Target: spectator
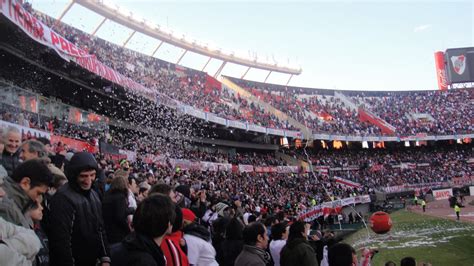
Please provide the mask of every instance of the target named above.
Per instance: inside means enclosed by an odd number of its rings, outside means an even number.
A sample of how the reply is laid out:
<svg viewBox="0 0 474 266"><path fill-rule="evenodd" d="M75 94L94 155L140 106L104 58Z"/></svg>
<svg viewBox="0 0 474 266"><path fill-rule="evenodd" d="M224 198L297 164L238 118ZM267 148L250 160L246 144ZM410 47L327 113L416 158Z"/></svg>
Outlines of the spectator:
<svg viewBox="0 0 474 266"><path fill-rule="evenodd" d="M189 212L183 217L184 221L184 226L183 230L186 243L188 251L187 252L189 263L190 265L199 266L215 266L219 265L216 260L216 252L214 248L210 242L211 238L211 234L205 227L194 222L196 217L194 213L190 214Z"/></svg>
<svg viewBox="0 0 474 266"><path fill-rule="evenodd" d="M166 266L167 263L160 246L166 234L170 233L175 219L175 206L169 197L160 194L151 195L142 201L138 206L133 218L133 224L134 232L130 233L120 244L112 248L113 254L113 266Z"/></svg>
<svg viewBox="0 0 474 266"><path fill-rule="evenodd" d="M13 172L12 176L6 178L3 185L6 195L0 202L0 217L16 225L20 225L28 229L33 228L33 222L29 216L25 215L24 211L29 209L40 197L42 195L46 193L52 181L52 175L44 160L37 159L33 159L20 164Z"/></svg>
<svg viewBox="0 0 474 266"><path fill-rule="evenodd" d="M20 131L16 128L10 126L4 131L3 136L4 149L3 150L1 163L7 172L9 177L12 175L13 171L19 164L19 154L18 150L21 142L21 135Z"/></svg>
<svg viewBox="0 0 474 266"><path fill-rule="evenodd" d="M309 235L310 225L302 221L296 221L290 226L289 231L288 239L286 244L281 251L280 258L280 262L281 266L302 265L306 266L313 265L318 265L316 254L313 248L312 248L307 240L307 236Z"/></svg>
<svg viewBox="0 0 474 266"><path fill-rule="evenodd" d="M343 243L338 243L334 245L328 250L328 260L329 266L347 266L358 265L358 262L356 252L349 244Z"/></svg>
<svg viewBox="0 0 474 266"><path fill-rule="evenodd" d="M268 244L269 239L264 225L258 222L254 222L246 226L243 232L244 245L242 251L237 258L235 262L235 266L264 266L270 262L271 257L266 251Z"/></svg>
<svg viewBox="0 0 474 266"><path fill-rule="evenodd" d="M104 229L101 207L101 203L98 194L92 188L98 169L97 163L91 154L84 152L80 152L73 156L67 166L66 173L69 182L60 188L51 201L50 209L49 225L46 229L50 242L50 251L51 265L59 265L63 266L72 265L96 265L98 260L104 266L109 265L110 261L107 238Z"/></svg>
<svg viewBox="0 0 474 266"><path fill-rule="evenodd" d="M280 266L280 257L281 251L285 245L288 238L288 233L289 227L288 227L286 222L282 222L284 223L278 223L272 226L271 229L271 239L269 247L270 251L270 253L274 262L274 266Z"/></svg>
<svg viewBox="0 0 474 266"><path fill-rule="evenodd" d="M233 266L237 257L241 252L243 248L243 230L245 226L241 220L234 216L227 225L225 233L225 238L222 244L222 250L221 248L222 253L220 257L224 260L219 261L219 265L226 266Z"/></svg>
<svg viewBox="0 0 474 266"><path fill-rule="evenodd" d="M23 142L21 146L20 147L20 151L19 158L23 161L29 160L31 159L38 158L47 157L47 151L45 147L41 142L34 140L28 140L24 142Z"/></svg>
<svg viewBox="0 0 474 266"><path fill-rule="evenodd" d="M188 259L186 253L183 249L185 249L182 229L183 225L183 217L185 212L189 218L190 209L182 209L176 205L175 208L176 217L174 222L172 226L172 232L165 236L160 246L165 256L167 262L167 266L189 266Z"/></svg>
<svg viewBox="0 0 474 266"><path fill-rule="evenodd" d="M17 226L7 221L0 217L0 234L2 237L0 243L0 265L12 265L25 266L32 265L38 252L41 248L41 244L34 231L20 226Z"/></svg>
<svg viewBox="0 0 474 266"><path fill-rule="evenodd" d="M33 229L38 237L41 243L41 247L36 257L35 262L35 266L48 266L50 261L49 254L49 248L48 239L45 233L41 227L40 223L43 217L43 213L42 198L40 197L39 199L27 213L28 216L32 219L34 224Z"/></svg>
<svg viewBox="0 0 474 266"><path fill-rule="evenodd" d="M109 191L105 195L102 205L102 209L104 224L108 242L112 245L115 243L121 242L130 232L130 226L127 219L128 215L132 214L134 210L129 207L128 200L128 183L124 177L117 177L112 182Z"/></svg>
<svg viewBox="0 0 474 266"><path fill-rule="evenodd" d="M406 257L402 259L400 263L400 266L415 266L417 265L416 262L415 258L411 257Z"/></svg>

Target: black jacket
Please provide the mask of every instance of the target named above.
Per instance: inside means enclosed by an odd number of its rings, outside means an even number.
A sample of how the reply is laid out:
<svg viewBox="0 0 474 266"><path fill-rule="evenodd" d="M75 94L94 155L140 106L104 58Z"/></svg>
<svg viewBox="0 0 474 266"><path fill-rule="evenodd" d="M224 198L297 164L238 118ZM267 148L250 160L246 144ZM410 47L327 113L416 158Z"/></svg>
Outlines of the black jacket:
<svg viewBox="0 0 474 266"><path fill-rule="evenodd" d="M108 242L111 244L121 242L130 232L127 220L127 216L133 213L128 209L127 195L120 193L106 193L102 203L102 209L105 228L107 235Z"/></svg>
<svg viewBox="0 0 474 266"><path fill-rule="evenodd" d="M0 163L5 169L10 177L11 177L12 174L14 169L20 164L19 159L19 151L18 151L14 153L13 154L5 150L4 150L2 154L1 162Z"/></svg>
<svg viewBox="0 0 474 266"><path fill-rule="evenodd" d="M281 251L280 264L282 266L317 266L319 265L316 254L314 250L310 245L306 239L302 238L298 238L290 241L285 245Z"/></svg>
<svg viewBox="0 0 474 266"><path fill-rule="evenodd" d="M69 164L67 170L68 183L61 187L51 200L50 206L49 221L47 231L50 247L50 257L51 265L66 266L74 265L95 266L98 260L105 261L109 260L108 244L104 227L101 208L101 203L96 192L91 189L86 191L82 190L77 183L77 178L80 172L84 170L93 168L97 169L97 164L92 156L87 153L79 153L74 155Z"/></svg>
<svg viewBox="0 0 474 266"><path fill-rule="evenodd" d="M150 238L140 234L136 233L131 233L120 243L116 244L111 247L112 257L112 266L166 266L166 261L164 256L159 246Z"/></svg>
<svg viewBox="0 0 474 266"><path fill-rule="evenodd" d="M219 261L219 265L224 266L234 266L235 261L238 256L241 252L243 248L244 245L243 240L227 240L227 239L222 242L221 252L223 253L219 256L222 260L223 261Z"/></svg>

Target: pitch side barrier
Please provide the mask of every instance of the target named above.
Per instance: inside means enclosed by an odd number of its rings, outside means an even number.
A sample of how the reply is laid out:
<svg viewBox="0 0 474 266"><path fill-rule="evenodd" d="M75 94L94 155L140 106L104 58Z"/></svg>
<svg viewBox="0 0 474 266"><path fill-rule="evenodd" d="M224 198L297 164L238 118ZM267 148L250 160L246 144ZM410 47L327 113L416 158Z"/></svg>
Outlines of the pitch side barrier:
<svg viewBox="0 0 474 266"><path fill-rule="evenodd" d="M7 0L5 1L0 1L0 13L8 19L34 40L56 51L59 56L68 62L72 61L87 70L98 76L108 80L125 88L133 92L156 102L163 102L163 98L173 107L185 114L231 128L290 138L307 139L301 131L294 131L282 129L268 128L242 121L231 120L220 117L215 114L203 111L177 101L146 87L135 81L110 68L100 61L94 56L89 54L84 50L78 47L56 32L23 8L21 2L14 0ZM333 141L333 140L346 141L413 141L436 140L445 140L469 138L473 138L474 134L467 134L436 136L419 135L413 136L396 136L392 137L380 136L353 136L318 133L312 135L313 139Z"/></svg>

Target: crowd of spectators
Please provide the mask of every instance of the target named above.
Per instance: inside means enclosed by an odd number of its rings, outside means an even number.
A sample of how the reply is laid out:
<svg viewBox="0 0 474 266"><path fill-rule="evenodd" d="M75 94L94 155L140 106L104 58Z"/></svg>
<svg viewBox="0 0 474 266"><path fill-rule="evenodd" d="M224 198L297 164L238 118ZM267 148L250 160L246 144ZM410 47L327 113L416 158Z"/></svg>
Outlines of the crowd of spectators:
<svg viewBox="0 0 474 266"><path fill-rule="evenodd" d="M344 134L353 135L381 135L380 128L369 123L360 121L357 112L349 108L340 100L335 97L326 95L319 95L315 92L304 92L309 94L304 94L295 88L292 87L276 88L272 85L255 83L243 80L231 79L235 82L249 91L262 101L266 102L281 111L287 114L299 122L310 128L316 133Z"/></svg>
<svg viewBox="0 0 474 266"><path fill-rule="evenodd" d="M147 87L181 102L228 119L241 121L272 128L295 129L288 121L284 121L252 102L223 88L205 73L188 69L124 48L83 32L63 23L58 23L52 18L39 12L31 10L44 22L72 42L94 55L103 63ZM411 135L419 133L438 134L456 134L472 132L473 117L472 90L457 90L445 92L419 92L407 94L392 93L382 97L363 97L363 94L351 98L356 104L364 106L395 127L397 135ZM323 93L319 94L318 90L304 90L294 87L285 87L256 83L235 79L233 80L264 101L310 128L316 133L360 135L382 135L380 128L368 122L360 121L357 111L348 107L336 97ZM417 117L412 114L427 114L433 117Z"/></svg>
<svg viewBox="0 0 474 266"><path fill-rule="evenodd" d="M327 166L339 170L329 171L329 175L339 177L359 183L370 188L381 189L385 187L409 184L416 184L442 182L447 182L456 177L461 177L470 176L474 166L470 160L473 156L472 147L468 145L463 147L421 147L414 149L401 149L397 150L389 149L361 150L321 150L317 152L307 151L310 160L314 166ZM308 157L301 152L293 153L293 156L306 160Z"/></svg>
<svg viewBox="0 0 474 266"><path fill-rule="evenodd" d="M474 130L473 124L474 110L474 91L471 89L457 89L446 91L424 91L405 93L407 92L395 92L387 93L383 96L373 97L364 97L363 94L350 97L357 103L373 112L386 121L395 127L398 135L414 135L418 133L424 133L436 135L444 135L470 133Z"/></svg>
<svg viewBox="0 0 474 266"><path fill-rule="evenodd" d="M327 172L271 173L184 170L167 164L140 163L114 159L106 154L70 150L66 145L51 142L47 138L23 139L19 128L2 126L0 142L0 227L2 238L0 242L0 265L99 265L103 266L118 265L175 265L256 265L260 266L273 265L327 265L334 266L357 265L356 251L348 244L338 244L331 232L316 231L316 235L310 236L310 226L319 229L319 220L312 224L297 220L298 212L310 206L339 198L372 193L380 186L441 181L471 173L472 145L436 149L430 148L414 150L355 150L310 152L310 161L315 165L323 165L330 168ZM239 164L270 165L286 165L272 153L242 152L233 155L171 143L169 139L156 139L156 136L116 135L112 132L103 132L98 137L120 146L127 146L141 155L151 152L165 154L170 158L176 157ZM32 116L21 112L17 114L1 110L2 120L29 127L44 127L54 133L89 140L97 134L55 117L43 125ZM362 253L362 265L369 265L369 260L377 252L367 248ZM347 186L337 182L336 177L342 177L361 183L360 187ZM409 257L402 260L401 265L416 264L415 259ZM200 84L196 79L187 77L187 84ZM294 157L303 156L299 151L292 151ZM281 242L276 245L269 245L269 240ZM356 164L355 170L344 170ZM124 66L133 72L132 67ZM404 164L408 167L395 167Z"/></svg>
<svg viewBox="0 0 474 266"><path fill-rule="evenodd" d="M54 30L79 47L95 56L103 63L122 74L141 84L173 99L207 112L214 113L224 118L252 123L260 126L287 129L291 128L286 121L281 121L275 116L266 112L261 108L236 96L228 91L221 88L220 83L216 83L205 73L188 69L130 50L88 34L63 23L56 23L54 19L34 10L34 14L50 27L54 26Z"/></svg>

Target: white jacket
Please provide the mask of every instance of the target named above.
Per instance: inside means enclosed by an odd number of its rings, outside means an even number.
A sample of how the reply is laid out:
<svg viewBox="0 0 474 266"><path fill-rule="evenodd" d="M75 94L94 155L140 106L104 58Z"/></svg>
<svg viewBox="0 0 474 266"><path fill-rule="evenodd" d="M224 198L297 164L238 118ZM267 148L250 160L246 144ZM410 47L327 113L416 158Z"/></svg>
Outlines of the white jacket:
<svg viewBox="0 0 474 266"><path fill-rule="evenodd" d="M190 265L199 266L217 266L219 265L215 259L216 255L216 252L212 244L198 237L188 234L184 234L184 239L186 240L187 248L187 252L188 260Z"/></svg>
<svg viewBox="0 0 474 266"><path fill-rule="evenodd" d="M5 244L0 244L0 265L31 265L35 258L41 247L41 243L34 231L23 227L17 226L4 220L4 219L0 217L0 238Z"/></svg>
<svg viewBox="0 0 474 266"><path fill-rule="evenodd" d="M271 256L272 256L274 263L275 266L280 266L280 253L282 249L285 245L286 244L286 240L274 240L272 241L271 241L269 246Z"/></svg>

